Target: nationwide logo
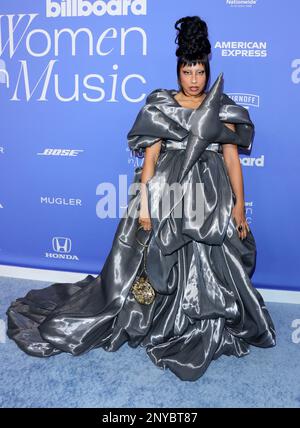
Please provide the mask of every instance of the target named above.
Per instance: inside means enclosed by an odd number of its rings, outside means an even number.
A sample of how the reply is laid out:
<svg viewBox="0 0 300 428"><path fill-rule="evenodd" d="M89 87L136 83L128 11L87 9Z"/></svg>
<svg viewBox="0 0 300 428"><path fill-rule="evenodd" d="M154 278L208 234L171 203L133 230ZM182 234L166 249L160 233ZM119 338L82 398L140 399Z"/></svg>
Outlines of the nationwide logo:
<svg viewBox="0 0 300 428"><path fill-rule="evenodd" d="M0 209L3 209L4 208L2 204L0 202Z"/></svg>
<svg viewBox="0 0 300 428"><path fill-rule="evenodd" d="M221 50L221 56L244 57L267 57L267 42L247 41L217 41L214 47Z"/></svg>
<svg viewBox="0 0 300 428"><path fill-rule="evenodd" d="M264 167L264 155L259 156L261 157L240 157L241 164L244 166L251 167L255 167L253 166L260 167Z"/></svg>
<svg viewBox="0 0 300 428"><path fill-rule="evenodd" d="M259 108L260 104L260 100L259 96L254 94L240 93L227 93L228 96L235 102L240 105L244 106L245 108L254 107Z"/></svg>
<svg viewBox="0 0 300 428"><path fill-rule="evenodd" d="M147 0L111 0L107 1L99 0L94 1L84 0L66 0L58 1L46 0L46 15L48 18L67 17L86 17L91 15L102 16L106 14L113 16L127 16L130 12L134 15L147 15Z"/></svg>
<svg viewBox="0 0 300 428"><path fill-rule="evenodd" d="M60 149L46 148L48 149L44 149L44 151L40 153L37 153L37 155L46 156L62 156L73 157L78 156L79 153L85 151L83 150L65 149Z"/></svg>
<svg viewBox="0 0 300 428"><path fill-rule="evenodd" d="M226 0L226 5L227 5L231 7L251 7L256 6L258 0Z"/></svg>
<svg viewBox="0 0 300 428"><path fill-rule="evenodd" d="M52 240L52 246L53 250L55 253L46 252L45 255L48 258L60 259L71 260L77 260L78 262L79 258L75 255L70 254L72 246L71 239L66 237L53 237Z"/></svg>
<svg viewBox="0 0 300 428"><path fill-rule="evenodd" d="M4 154L4 147L1 147L0 145L0 154Z"/></svg>

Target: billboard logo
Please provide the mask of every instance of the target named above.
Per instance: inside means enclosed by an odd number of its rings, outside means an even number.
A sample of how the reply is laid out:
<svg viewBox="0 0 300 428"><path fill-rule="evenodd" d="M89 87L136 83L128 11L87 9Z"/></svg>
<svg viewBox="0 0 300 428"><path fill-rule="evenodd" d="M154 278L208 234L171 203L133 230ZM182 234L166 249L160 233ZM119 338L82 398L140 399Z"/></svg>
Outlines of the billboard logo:
<svg viewBox="0 0 300 428"><path fill-rule="evenodd" d="M257 167L264 167L265 165L264 159L264 155L259 156L261 157L244 157L240 158L240 161L243 166L247 166L252 167L256 166Z"/></svg>
<svg viewBox="0 0 300 428"><path fill-rule="evenodd" d="M131 10L132 15L146 15L147 4L147 0L111 0L107 1L99 0L94 1L86 0L64 0L58 1L46 0L46 15L48 18L67 17L86 17L91 15L102 16L106 14L113 16L127 16Z"/></svg>

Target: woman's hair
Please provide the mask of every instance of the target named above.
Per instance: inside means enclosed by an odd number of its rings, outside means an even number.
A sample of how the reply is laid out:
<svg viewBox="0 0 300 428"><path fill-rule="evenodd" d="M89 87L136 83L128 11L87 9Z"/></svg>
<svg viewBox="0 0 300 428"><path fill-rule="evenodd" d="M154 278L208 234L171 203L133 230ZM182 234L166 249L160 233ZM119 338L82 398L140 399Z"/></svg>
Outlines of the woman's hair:
<svg viewBox="0 0 300 428"><path fill-rule="evenodd" d="M198 16L186 16L176 21L175 28L178 32L175 41L178 45L176 52L176 56L178 57L177 66L177 72L178 84L183 91L180 82L180 70L183 65L195 65L198 63L204 66L206 74L206 83L204 89L207 87L210 76L209 54L211 53L211 45L208 38L208 30L206 22Z"/></svg>

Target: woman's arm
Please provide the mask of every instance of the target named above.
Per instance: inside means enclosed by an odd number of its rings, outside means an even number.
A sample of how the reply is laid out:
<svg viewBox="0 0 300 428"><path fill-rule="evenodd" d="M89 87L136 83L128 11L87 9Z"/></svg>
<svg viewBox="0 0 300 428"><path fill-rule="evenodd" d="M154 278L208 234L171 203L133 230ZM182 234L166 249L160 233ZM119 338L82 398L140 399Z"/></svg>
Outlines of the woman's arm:
<svg viewBox="0 0 300 428"><path fill-rule="evenodd" d="M141 203L139 221L142 226L143 226L144 230L151 230L151 222L148 207L148 201L146 184L148 180L150 180L154 174L155 170L155 166L157 162L160 153L161 147L161 140L159 140L149 147L145 148L145 153L142 173L141 176Z"/></svg>
<svg viewBox="0 0 300 428"><path fill-rule="evenodd" d="M247 234L247 229L249 232L249 227L246 220L244 213L244 187L242 170L239 157L237 145L233 144L223 144L223 152L224 160L228 173L233 191L235 195L236 199L235 205L233 209L233 216L235 219L238 226L240 225L244 228L239 233L240 238L244 239ZM235 124L224 124L229 128L235 132Z"/></svg>

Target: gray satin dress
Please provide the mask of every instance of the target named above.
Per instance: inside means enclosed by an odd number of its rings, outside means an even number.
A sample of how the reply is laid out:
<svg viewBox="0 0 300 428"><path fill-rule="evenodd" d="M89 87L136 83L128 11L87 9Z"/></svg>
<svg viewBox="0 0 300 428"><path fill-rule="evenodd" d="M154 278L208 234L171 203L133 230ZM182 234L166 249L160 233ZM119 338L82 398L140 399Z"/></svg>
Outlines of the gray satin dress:
<svg viewBox="0 0 300 428"><path fill-rule="evenodd" d="M251 345L264 348L276 346L274 325L261 295L253 286L250 279L254 271L256 256L256 244L251 230L244 241L239 238L234 219L231 215L235 199L222 155L222 145L228 143L247 148L252 146L254 127L247 110L233 102L223 91L223 74L221 72L198 110L182 108L174 97L176 90L157 89L149 94L128 135L128 145L133 152L142 156L145 148L161 140L161 150L153 177L146 183L152 227L151 233L139 229L137 213L140 205L140 190L130 196L126 212L120 221L115 234L110 252L98 277L90 275L75 283L55 283L43 289L30 291L24 296L11 303L7 311L8 323L7 333L26 354L38 357L47 357L66 352L76 356L100 347L107 351L115 351L126 342L132 347L143 346L156 367L170 370L182 380L194 381L203 375L212 360L224 354L239 357L247 355ZM142 266L144 248L137 240L147 245L147 273L156 292L155 301L149 305L138 304L132 293L131 286ZM167 210L162 202L173 183L179 183L185 191L172 198ZM196 199L197 183L202 183L202 214L198 220L192 207ZM133 183L139 184L142 168L135 168ZM235 123L236 133L225 126L226 122Z"/></svg>

